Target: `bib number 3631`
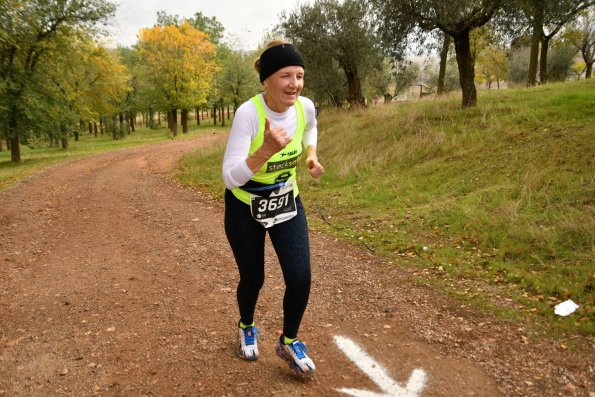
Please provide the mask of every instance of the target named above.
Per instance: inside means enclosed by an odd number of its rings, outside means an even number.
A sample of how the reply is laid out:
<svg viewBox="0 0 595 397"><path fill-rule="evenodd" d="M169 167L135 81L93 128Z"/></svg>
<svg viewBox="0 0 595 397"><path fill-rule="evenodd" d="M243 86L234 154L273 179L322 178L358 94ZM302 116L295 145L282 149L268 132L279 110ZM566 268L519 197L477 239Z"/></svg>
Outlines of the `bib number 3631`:
<svg viewBox="0 0 595 397"><path fill-rule="evenodd" d="M250 195L251 199L251 211L253 218L263 225L265 228L269 228L273 225L287 221L297 215L296 206L292 183L288 183L274 192L268 197L264 197L252 194Z"/></svg>

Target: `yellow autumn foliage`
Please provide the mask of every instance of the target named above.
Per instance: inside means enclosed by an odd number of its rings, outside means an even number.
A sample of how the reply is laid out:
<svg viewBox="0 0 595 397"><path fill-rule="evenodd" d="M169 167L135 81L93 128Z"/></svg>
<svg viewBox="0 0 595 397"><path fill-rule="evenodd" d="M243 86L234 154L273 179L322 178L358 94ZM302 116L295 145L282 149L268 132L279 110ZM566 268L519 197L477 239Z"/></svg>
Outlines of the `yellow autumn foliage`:
<svg viewBox="0 0 595 397"><path fill-rule="evenodd" d="M219 69L216 59L216 46L209 41L207 34L198 30L185 21L181 26L168 25L142 29L139 34L139 50L149 70L160 97L160 102L171 109L189 108L205 103L213 77Z"/></svg>

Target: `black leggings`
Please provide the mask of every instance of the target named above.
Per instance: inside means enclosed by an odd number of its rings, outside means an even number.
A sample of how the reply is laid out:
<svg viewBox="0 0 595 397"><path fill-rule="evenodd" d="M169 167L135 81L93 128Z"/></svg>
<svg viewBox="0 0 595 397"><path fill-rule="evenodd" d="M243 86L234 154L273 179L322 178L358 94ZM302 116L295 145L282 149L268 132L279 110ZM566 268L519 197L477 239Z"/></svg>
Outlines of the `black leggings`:
<svg viewBox="0 0 595 397"><path fill-rule="evenodd" d="M300 324L308 302L311 282L309 242L306 217L299 195L296 199L297 216L289 220L266 229L252 218L249 206L236 198L230 190L226 188L225 195L225 231L236 261L240 275L240 279L237 290L237 299L242 323L248 325L254 321L254 313L260 289L263 285L265 277L264 264L264 248L266 232L268 232L281 266L286 288L283 302L284 318L283 331L285 336L289 338L296 338Z"/></svg>

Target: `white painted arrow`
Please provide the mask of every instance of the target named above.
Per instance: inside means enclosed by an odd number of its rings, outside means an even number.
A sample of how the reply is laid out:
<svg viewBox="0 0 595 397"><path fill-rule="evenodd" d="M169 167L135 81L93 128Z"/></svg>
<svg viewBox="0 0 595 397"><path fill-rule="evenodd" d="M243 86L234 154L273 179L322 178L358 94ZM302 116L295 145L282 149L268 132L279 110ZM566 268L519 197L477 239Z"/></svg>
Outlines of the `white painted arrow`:
<svg viewBox="0 0 595 397"><path fill-rule="evenodd" d="M426 380L426 375L425 371L418 369L414 370L405 387L403 387L390 377L386 369L383 367L370 356L358 345L348 338L340 336L335 336L334 339L336 343L346 356L352 360L354 364L376 383L383 393L379 393L363 390L344 388L336 390L355 397L419 397L424 387Z"/></svg>

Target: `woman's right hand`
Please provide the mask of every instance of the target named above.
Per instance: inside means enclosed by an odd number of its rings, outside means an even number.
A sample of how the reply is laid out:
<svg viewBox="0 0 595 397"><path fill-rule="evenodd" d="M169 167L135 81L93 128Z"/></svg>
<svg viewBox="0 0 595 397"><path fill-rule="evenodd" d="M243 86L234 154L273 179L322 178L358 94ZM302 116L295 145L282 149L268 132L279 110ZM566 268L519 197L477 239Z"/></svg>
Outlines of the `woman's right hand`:
<svg viewBox="0 0 595 397"><path fill-rule="evenodd" d="M246 163L250 170L255 173L275 154L287 146L291 140L291 139L287 133L283 128L277 128L271 129L269 120L265 118L265 126L263 143L255 152L246 159Z"/></svg>
<svg viewBox="0 0 595 397"><path fill-rule="evenodd" d="M291 139L286 131L282 128L275 128L271 129L270 123L268 119L265 119L264 139L261 148L266 154L269 158L284 148L290 143Z"/></svg>

